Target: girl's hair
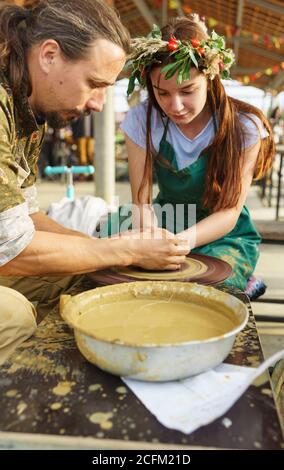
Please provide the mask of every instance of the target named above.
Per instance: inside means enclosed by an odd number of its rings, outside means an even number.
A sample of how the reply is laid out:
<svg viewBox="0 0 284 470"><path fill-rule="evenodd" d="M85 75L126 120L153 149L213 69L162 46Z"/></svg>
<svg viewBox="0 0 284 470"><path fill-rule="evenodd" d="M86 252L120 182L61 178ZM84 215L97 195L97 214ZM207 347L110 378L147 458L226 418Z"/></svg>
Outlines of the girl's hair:
<svg viewBox="0 0 284 470"><path fill-rule="evenodd" d="M83 59L88 57L89 50L95 40L101 38L106 39L122 48L128 55L130 48L130 37L128 32L121 22L116 12L103 0L44 0L37 3L33 9L29 10L20 6L5 4L0 7L0 68L7 70L11 87L14 93L18 92L23 81L28 83L28 76L26 62L26 53L29 48L48 39L53 39L57 41L65 57L71 61Z"/></svg>
<svg viewBox="0 0 284 470"><path fill-rule="evenodd" d="M241 173L244 156L245 131L242 126L238 113L254 115L247 117L254 122L253 116L258 117L263 124L269 134L267 138L261 140L261 144L255 168L254 179L260 179L270 169L275 151L272 131L269 122L260 110L246 103L227 96L219 76L217 76L212 80L208 79L208 86L207 101L216 117L218 125L217 132L211 145L202 151L209 151L210 157L207 165L205 189L203 197L203 203L205 208L212 212L222 209L234 207L237 203L241 190ZM151 203L152 191L153 163L157 155L154 149L151 137L151 115L153 106L163 115L155 97L150 76L152 70L172 60L168 57L157 57L162 63L153 62L146 72L147 89L149 96L147 113L146 158L143 176L138 194L139 200L145 192L146 187L148 191L148 203ZM206 33L193 21L188 17L172 19L162 30L162 38L167 41L173 36L177 39L184 40L196 38L200 40L207 38Z"/></svg>

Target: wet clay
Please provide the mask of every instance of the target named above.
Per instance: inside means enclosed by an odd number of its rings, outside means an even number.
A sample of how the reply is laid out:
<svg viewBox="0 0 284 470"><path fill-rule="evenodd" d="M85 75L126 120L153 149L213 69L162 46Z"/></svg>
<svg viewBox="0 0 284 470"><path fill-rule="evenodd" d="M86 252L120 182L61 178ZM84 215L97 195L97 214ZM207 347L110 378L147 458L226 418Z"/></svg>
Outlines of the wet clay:
<svg viewBox="0 0 284 470"><path fill-rule="evenodd" d="M81 315L76 324L94 337L108 341L129 344L153 344L157 345L168 344L175 344L197 340L202 340L223 335L238 326L238 321L230 307L222 306L218 309L205 299L200 302L180 301L169 298L158 300L154 297L140 298L119 299L115 302L105 303L97 303L90 309Z"/></svg>

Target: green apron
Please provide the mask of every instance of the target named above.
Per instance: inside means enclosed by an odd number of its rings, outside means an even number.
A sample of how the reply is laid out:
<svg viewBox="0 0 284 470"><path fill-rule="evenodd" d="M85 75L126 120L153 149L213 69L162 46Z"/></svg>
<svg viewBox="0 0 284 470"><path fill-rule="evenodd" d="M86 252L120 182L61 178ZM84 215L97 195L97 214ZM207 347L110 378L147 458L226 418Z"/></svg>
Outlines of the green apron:
<svg viewBox="0 0 284 470"><path fill-rule="evenodd" d="M165 215L157 208L161 206L171 207L174 220L170 223L171 231L175 233L185 230L209 215L209 211L204 209L202 203L205 186L205 179L208 154L201 154L196 162L181 170L178 169L175 152L170 143L166 139L169 120L165 126L164 133L160 143L158 156L155 160L155 170L159 191L153 205L160 225L164 228L169 228ZM233 272L232 276L224 283L244 290L248 279L254 271L259 255L259 246L261 239L250 217L248 209L244 206L233 230L222 238L203 246L193 249L191 253L198 253L216 257L225 261L231 265ZM127 216L121 217L116 216L109 219L108 234L118 233L121 224ZM181 218L181 208L183 208L183 213ZM192 214L192 206L195 210ZM128 206L130 211L132 206Z"/></svg>

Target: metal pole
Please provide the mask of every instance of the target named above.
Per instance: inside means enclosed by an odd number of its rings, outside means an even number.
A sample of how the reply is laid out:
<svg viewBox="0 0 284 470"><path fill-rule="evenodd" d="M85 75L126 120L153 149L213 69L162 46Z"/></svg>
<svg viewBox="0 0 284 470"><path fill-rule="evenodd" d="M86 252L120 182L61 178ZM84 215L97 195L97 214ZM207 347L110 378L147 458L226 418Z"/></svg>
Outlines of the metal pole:
<svg viewBox="0 0 284 470"><path fill-rule="evenodd" d="M94 164L95 168L95 192L96 196L100 197L107 201L108 204L113 204L115 192L115 118L113 102L113 88L108 88L106 95L106 102L102 112L95 114L95 160Z"/></svg>

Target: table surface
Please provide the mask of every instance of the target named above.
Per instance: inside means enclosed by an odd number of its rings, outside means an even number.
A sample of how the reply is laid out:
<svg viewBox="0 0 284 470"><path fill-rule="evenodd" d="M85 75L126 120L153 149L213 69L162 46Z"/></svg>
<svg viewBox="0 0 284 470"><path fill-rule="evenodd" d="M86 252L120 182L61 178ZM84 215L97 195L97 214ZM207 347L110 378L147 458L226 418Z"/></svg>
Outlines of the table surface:
<svg viewBox="0 0 284 470"><path fill-rule="evenodd" d="M0 370L1 415L0 420L0 448L84 448L101 449L186 448L275 449L283 448L283 438L267 371L256 384L251 386L224 416L188 435L164 427L142 404L118 377L105 373L86 361L77 349L72 332L59 316L58 310L54 309L46 317L39 326L35 336L21 345ZM237 290L229 291L247 303L250 310L250 317L247 326L238 336L232 351L225 362L233 364L256 367L264 360L253 316L246 297ZM230 426L226 428L222 421L224 417L229 419Z"/></svg>

